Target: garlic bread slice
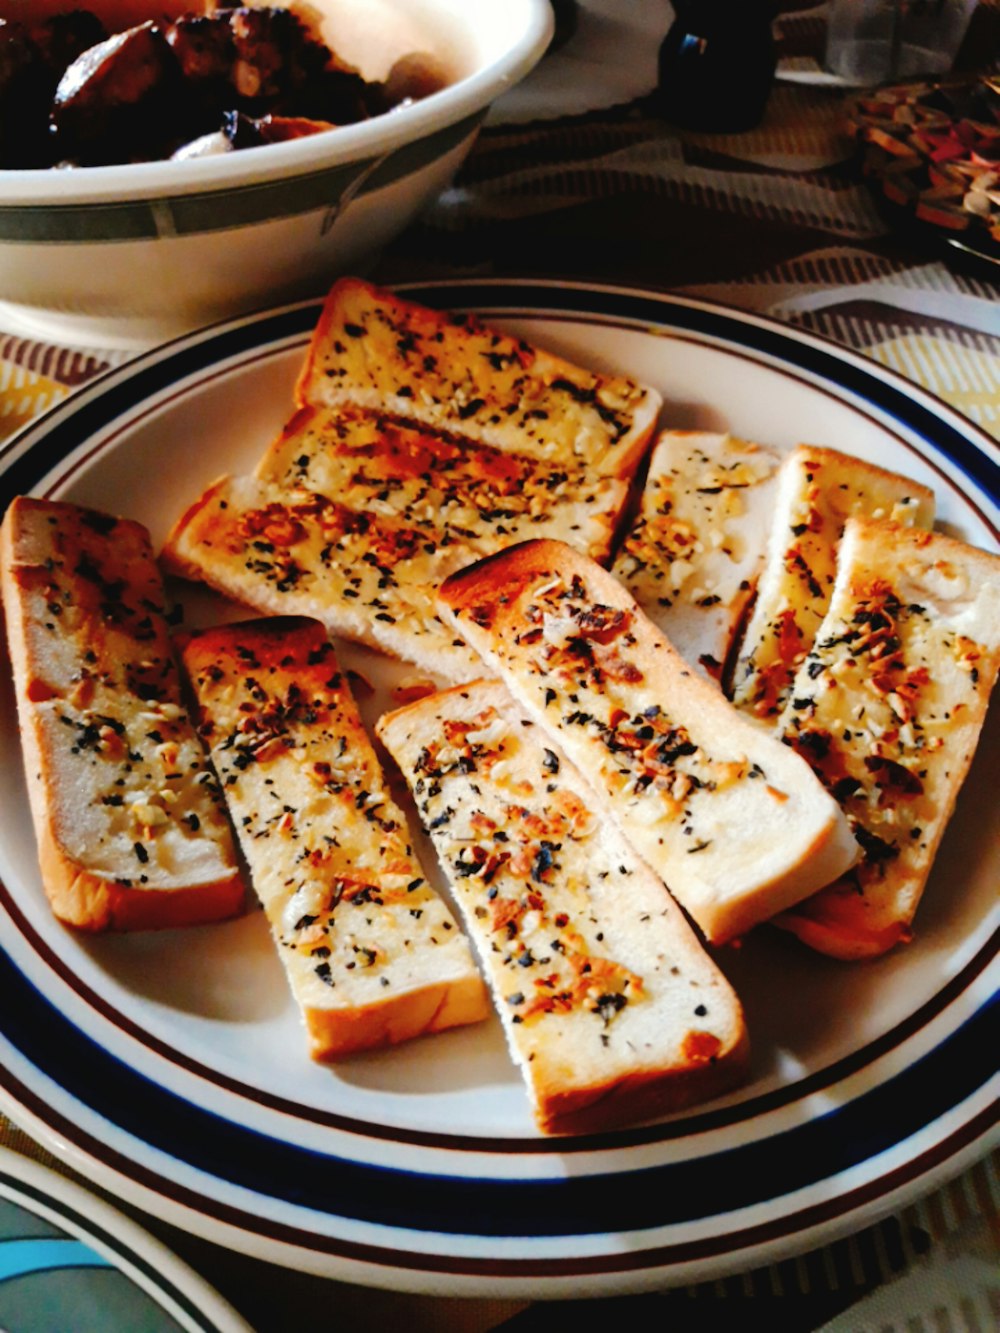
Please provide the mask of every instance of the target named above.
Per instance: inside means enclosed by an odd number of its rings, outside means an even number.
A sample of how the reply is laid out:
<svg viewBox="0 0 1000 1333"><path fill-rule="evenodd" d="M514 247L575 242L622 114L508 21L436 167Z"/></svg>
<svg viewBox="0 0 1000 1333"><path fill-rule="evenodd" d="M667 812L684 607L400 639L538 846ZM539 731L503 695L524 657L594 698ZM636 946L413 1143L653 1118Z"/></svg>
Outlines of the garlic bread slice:
<svg viewBox="0 0 1000 1333"><path fill-rule="evenodd" d="M667 431L659 435L652 453L638 517L619 550L611 570L682 656L713 680L720 682L742 617L753 596L771 521L775 475L780 459L774 451L725 433Z"/></svg>
<svg viewBox="0 0 1000 1333"><path fill-rule="evenodd" d="M226 816L209 763L183 704L166 621L163 587L144 526L68 503L18 497L7 510L0 533L0 575L27 780L44 888L57 918L86 931L157 928L220 920L242 910L244 889Z"/></svg>
<svg viewBox="0 0 1000 1333"><path fill-rule="evenodd" d="M489 328L474 316L447 314L420 305L355 278L343 278L331 287L296 388L299 405L356 405L459 434L493 448L556 465L584 467L594 476L629 476L634 471L651 435L662 402L659 393L626 377L582 368L508 333Z"/></svg>
<svg viewBox="0 0 1000 1333"><path fill-rule="evenodd" d="M312 1056L324 1061L482 1019L488 1012L487 996L467 943L445 903L433 892L413 851L405 818L392 797L324 628L318 621L301 618L273 618L210 629L185 639L182 658L200 707L201 727L292 992L302 1012Z"/></svg>
<svg viewBox="0 0 1000 1333"><path fill-rule="evenodd" d="M839 808L800 756L734 709L719 690L684 661L611 574L559 542L531 542L485 560L447 579L440 590L441 609L538 724L553 737L599 794L602 807L712 941L730 939L819 889L852 865L859 851Z"/></svg>
<svg viewBox="0 0 1000 1333"><path fill-rule="evenodd" d="M797 670L809 651L829 602L835 577L838 545L847 519L853 515L889 518L903 525L930 529L934 516L934 495L928 488L910 479L830 449L801 444L788 455L780 469L770 538L754 604L733 674L732 701L756 717L774 723L786 705Z"/></svg>
<svg viewBox="0 0 1000 1333"><path fill-rule="evenodd" d="M853 518L846 523L831 604L799 673L779 725L787 741L802 755L844 807L863 850L863 858L849 873L777 920L819 951L847 959L879 955L907 938L934 859L974 753L1000 662L1000 558L940 533L905 528L887 521Z"/></svg>
<svg viewBox="0 0 1000 1333"><path fill-rule="evenodd" d="M581 776L497 681L481 681L423 699L380 720L377 731L405 773L490 982L512 1056L522 1073L537 1121L545 1133L606 1130L706 1100L740 1081L747 1071L748 1041L740 1003L665 889L600 812Z"/></svg>

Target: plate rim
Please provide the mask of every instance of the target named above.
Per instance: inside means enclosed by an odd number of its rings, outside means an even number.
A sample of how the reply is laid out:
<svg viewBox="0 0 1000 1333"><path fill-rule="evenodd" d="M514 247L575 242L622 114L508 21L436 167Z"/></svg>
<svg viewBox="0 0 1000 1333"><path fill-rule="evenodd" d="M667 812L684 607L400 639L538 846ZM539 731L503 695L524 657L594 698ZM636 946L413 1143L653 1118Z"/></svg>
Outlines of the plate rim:
<svg viewBox="0 0 1000 1333"><path fill-rule="evenodd" d="M511 292L532 291L544 294L551 302L572 292L576 304L568 308L562 303L557 307L564 317L584 322L595 313L579 306L581 301L593 299L595 295L612 302L623 298L657 307L667 315L660 321L666 330L670 310L698 311L729 324L756 327L777 338L779 348L783 345L810 347L838 362L850 364L864 378L886 386L938 420L946 419L952 432L966 441L976 457L985 459L989 466L985 473L1000 479L1000 447L981 429L950 406L898 374L820 335L805 332L771 319L712 303L641 288L579 282L565 283L541 279L480 279L474 278L400 284L395 289L434 305L434 294L464 294L484 292L500 298L501 307L511 308ZM238 332L260 331L273 323L302 321L308 311L318 311L318 301L309 300L228 320L164 344L119 367L111 369L31 423L0 450L0 490L5 491L12 465L31 454L33 449L63 421L77 420L83 407L105 401L108 391L142 378L144 371L176 362L177 357L196 348L211 348L219 339ZM861 1215L871 1219L874 1214L892 1211L899 1203L924 1191L931 1180L947 1178L950 1164L973 1149L966 1140L921 1174L902 1184L894 1192L877 1195L861 1208ZM124 1194L120 1182L125 1181L141 1193L145 1189L126 1176L119 1178L112 1168L84 1154L79 1160L86 1158L85 1174L94 1175L97 1169L114 1174L118 1182L111 1187ZM636 1290L643 1284L664 1286L663 1269L638 1269L640 1277L622 1289ZM518 1278L506 1277L501 1284L506 1295L517 1289L527 1294L539 1294L539 1280L528 1277L528 1286L520 1285ZM35 1122L36 1117L4 1088L0 1093L0 1102L13 1107L15 1120L22 1116ZM728 1252L714 1260L695 1261L695 1268L715 1265L716 1271L727 1264ZM843 1230L853 1230L858 1224L858 1214L855 1210L842 1216ZM383 1271L377 1285L396 1285L409 1290L427 1290L406 1281L387 1283ZM669 1278L671 1282L694 1280L699 1275L686 1270ZM815 1224L832 1237L838 1218ZM994 495L990 487L980 482L977 475L976 488L992 503ZM972 482L974 478L961 463L945 451L945 456ZM987 1127L986 1132L976 1135L975 1142L980 1148L992 1139ZM443 1274L439 1269L433 1269L434 1290L440 1292ZM461 303L498 312L497 308L470 299ZM351 1270L336 1275L363 1282L366 1278ZM62 458L49 459L43 472L50 475ZM528 317L522 301L510 314ZM532 313L543 317L550 307L536 305ZM146 1196L160 1200L158 1196L147 1191L143 1199L134 1199L147 1208ZM613 1275L602 1284L607 1291L616 1283ZM187 1220L181 1223L190 1230L199 1230ZM810 382L808 374L800 373L795 377ZM995 532L996 526L992 519L984 516ZM787 365L788 357L782 358L779 351L777 359ZM577 1286L581 1278L576 1273L572 1280ZM199 1233L215 1239L210 1230ZM882 418L876 418L885 430L887 425ZM404 1277L413 1278L413 1272L407 1269ZM205 1214L205 1223L211 1228L211 1219ZM496 1286L496 1275L487 1280ZM254 345L264 346L259 336ZM771 1243L780 1248L780 1240ZM320 1271L330 1272L325 1265ZM794 371L800 369L793 361ZM859 411L858 403L851 403Z"/></svg>

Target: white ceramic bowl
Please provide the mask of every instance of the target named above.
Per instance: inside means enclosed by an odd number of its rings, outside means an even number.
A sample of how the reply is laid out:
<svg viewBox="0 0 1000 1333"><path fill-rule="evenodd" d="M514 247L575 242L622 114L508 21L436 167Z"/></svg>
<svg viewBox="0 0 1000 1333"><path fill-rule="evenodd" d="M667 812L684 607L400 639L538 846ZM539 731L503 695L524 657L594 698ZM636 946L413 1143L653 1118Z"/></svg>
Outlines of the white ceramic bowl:
<svg viewBox="0 0 1000 1333"><path fill-rule="evenodd" d="M553 24L548 0L310 0L310 9L321 11L329 44L370 79L383 79L397 58L413 52L429 53L447 74L447 86L421 101L365 122L306 138L202 159L61 170L0 172L0 297L7 326L64 341L108 347L149 344L233 314L318 292L336 274L360 268L449 182L470 148L489 105L531 69L545 51Z"/></svg>

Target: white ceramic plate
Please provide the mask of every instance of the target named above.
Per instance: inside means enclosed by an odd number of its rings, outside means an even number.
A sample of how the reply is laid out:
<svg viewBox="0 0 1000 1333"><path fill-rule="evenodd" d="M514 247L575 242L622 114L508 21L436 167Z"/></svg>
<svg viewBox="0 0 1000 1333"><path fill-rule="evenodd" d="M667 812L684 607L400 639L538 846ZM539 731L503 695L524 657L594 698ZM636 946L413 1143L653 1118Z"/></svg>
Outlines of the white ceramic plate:
<svg viewBox="0 0 1000 1333"><path fill-rule="evenodd" d="M72 1329L74 1333L223 1333L252 1333L248 1325L190 1268L128 1218L75 1183L14 1152L0 1149L0 1327L23 1333L46 1333L54 1329Z"/></svg>
<svg viewBox="0 0 1000 1333"><path fill-rule="evenodd" d="M311 1063L260 913L226 925L121 938L79 939L51 919L40 886L8 690L0 728L0 940L0 1099L13 1115L89 1175L164 1218L249 1253L334 1277L441 1294L574 1295L631 1291L710 1277L803 1250L873 1220L968 1164L995 1137L998 884L996 725L986 736L919 913L915 942L878 961L850 967L816 956L788 937L762 929L719 959L745 1002L755 1052L751 1083L737 1094L660 1124L570 1141L539 1138L496 1023L444 1034L327 1069ZM998 452L985 436L941 403L861 357L757 318L654 295L559 284L484 283L414 289L428 303L479 310L572 358L630 373L664 392L664 420L683 427L724 427L786 448L801 439L838 446L934 485L942 524L975 544L996 548ZM148 524L159 541L180 509L222 470L250 469L290 411L291 387L319 307L299 306L212 329L149 354L79 393L0 452L2 499L24 490L113 509ZM359 649L344 651L378 686L364 706L371 718L400 669ZM203 621L221 608L193 598L188 620Z"/></svg>

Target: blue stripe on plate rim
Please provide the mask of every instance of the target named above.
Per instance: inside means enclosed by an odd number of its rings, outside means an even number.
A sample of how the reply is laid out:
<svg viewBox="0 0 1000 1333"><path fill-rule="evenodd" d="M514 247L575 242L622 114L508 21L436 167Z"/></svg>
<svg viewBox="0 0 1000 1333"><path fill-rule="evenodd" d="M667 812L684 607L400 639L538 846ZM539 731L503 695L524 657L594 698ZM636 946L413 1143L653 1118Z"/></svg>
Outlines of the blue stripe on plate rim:
<svg viewBox="0 0 1000 1333"><path fill-rule="evenodd" d="M95 1217L86 1215L73 1206L61 1194L51 1193L33 1182L11 1173L0 1166L0 1194L32 1212L29 1201L39 1205L43 1211L38 1214L50 1222L54 1218L68 1233L99 1244L105 1252L116 1256L116 1266L128 1274L130 1269L141 1272L147 1286L176 1304L192 1324L208 1333L215 1333L217 1326L170 1277L127 1243L124 1238L107 1229Z"/></svg>
<svg viewBox="0 0 1000 1333"><path fill-rule="evenodd" d="M392 1228L467 1236L541 1237L604 1234L612 1217L636 1231L724 1215L840 1175L892 1149L983 1090L996 1075L995 1052L1000 1046L1000 994L993 997L926 1055L883 1082L822 1115L767 1138L696 1158L600 1175L505 1179L428 1173L363 1164L275 1139L197 1106L131 1068L81 1031L34 989L5 957L0 955L0 1005L5 1043L33 1068L51 1067L51 1052L59 1052L57 1076L62 1092L103 1116L119 1130L200 1172L258 1195L320 1214L334 1212L338 1216Z"/></svg>
<svg viewBox="0 0 1000 1333"><path fill-rule="evenodd" d="M573 1236L606 1231L609 1217L629 1217L630 1229L661 1226L679 1209L678 1221L771 1198L871 1160L982 1091L994 1075L1000 1009L995 996L912 1065L843 1106L762 1143L740 1145L698 1160L578 1179L504 1181L438 1176L367 1166L288 1145L232 1124L170 1093L115 1059L57 1012L7 958L0 958L0 987L15 1002L2 1005L0 1025L33 1070L46 1071L53 1050L77 1052L64 1071L83 1102L117 1125L131 1118L132 1097L148 1111L131 1128L144 1143L154 1136L187 1163L201 1134L214 1148L204 1168L217 1177L223 1161L264 1195L303 1204L321 1215L337 1197L337 1212L390 1226L468 1235L473 1216L483 1236ZM871 405L956 465L985 497L995 501L1000 493L996 448L986 436L902 379L815 337L790 334L779 325L696 303L603 287L503 283L448 283L408 290L417 300L493 311L600 315L720 341L797 368L842 396ZM276 339L289 339L311 331L320 307L310 304L237 322L158 350L107 376L18 437L0 481L1 502L36 485L89 435L151 394L206 366ZM951 1129L938 1147L891 1172L897 1185L995 1129L995 1116L979 1110ZM63 1120L8 1068L1 1081L16 1103ZM390 1263L459 1271L461 1262L420 1254L409 1261L393 1251ZM603 1266L625 1269L660 1261L650 1255L608 1256ZM861 1194L875 1198L887 1185L874 1179ZM253 1223L273 1235L283 1230L258 1217ZM51 1029L61 1039L51 1047L38 1037ZM305 1243L327 1249L330 1243L305 1233ZM353 1248L339 1239L331 1245L341 1255ZM17 1022L32 1011L46 1022ZM947 1004L944 991L932 1004L937 1012ZM158 1188L169 1197L171 1184L158 1179ZM201 1199L198 1208L212 1212L213 1201ZM194 1140L177 1132L183 1126L194 1129ZM832 1199L825 1211L835 1217L839 1205ZM99 1064L105 1077L95 1081L93 1071ZM979 958L996 952L995 939ZM589 1257L585 1271L602 1266ZM152 1174L132 1163L133 1174Z"/></svg>
<svg viewBox="0 0 1000 1333"><path fill-rule="evenodd" d="M910 1042L956 1002L966 997L1000 951L1000 931L991 939L925 1003L880 1038L789 1085L713 1111L692 1110L664 1123L628 1128L611 1133L581 1135L568 1139L506 1137L501 1140L375 1124L310 1106L249 1085L206 1066L152 1035L86 986L27 920L5 884L0 880L0 903L9 916L9 928L4 931L9 952L18 936L23 942L33 963L34 958L88 1008L156 1058L264 1109L292 1116L301 1123L323 1126L372 1140L489 1155L580 1156L604 1149L659 1144L736 1126L787 1107L847 1079ZM25 977L39 994L51 989L51 976Z"/></svg>
<svg viewBox="0 0 1000 1333"><path fill-rule="evenodd" d="M791 329L774 321L702 302L620 288L543 282L519 283L501 280L401 285L399 290L416 299L445 308L457 298L470 308L490 310L497 314L553 311L562 315L603 316L641 327L656 327L739 347L765 361L791 366L835 396L865 406L924 441L931 459L937 453L955 464L969 481L995 504L1000 502L1000 446L969 420L901 376L819 336ZM270 342L311 333L322 305L308 302L223 323L170 342L103 376L23 430L0 453L0 507L42 480L51 463L66 455L84 438L159 390L207 366ZM31 444L43 434L48 440L44 458L28 458ZM5 466L4 457L15 444L19 456Z"/></svg>

